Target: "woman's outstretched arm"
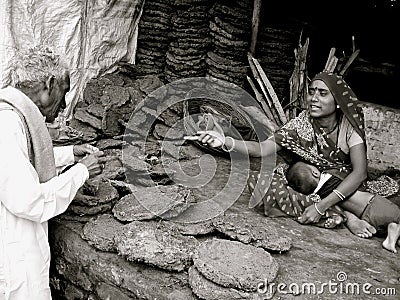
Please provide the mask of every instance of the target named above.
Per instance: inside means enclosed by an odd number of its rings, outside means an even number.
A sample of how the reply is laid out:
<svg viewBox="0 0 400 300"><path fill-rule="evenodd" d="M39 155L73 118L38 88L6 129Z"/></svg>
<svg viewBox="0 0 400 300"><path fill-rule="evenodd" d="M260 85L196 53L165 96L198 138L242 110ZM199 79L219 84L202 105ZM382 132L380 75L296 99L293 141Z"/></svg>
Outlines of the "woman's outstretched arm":
<svg viewBox="0 0 400 300"><path fill-rule="evenodd" d="M184 137L188 140L194 140L207 144L211 147L216 148L222 148L229 152L234 151L243 154L247 154L253 157L265 157L271 155L275 153L281 149L281 147L275 143L272 139L268 139L262 142L251 141L247 141L234 139L230 137L226 137L215 131L199 131L196 135Z"/></svg>

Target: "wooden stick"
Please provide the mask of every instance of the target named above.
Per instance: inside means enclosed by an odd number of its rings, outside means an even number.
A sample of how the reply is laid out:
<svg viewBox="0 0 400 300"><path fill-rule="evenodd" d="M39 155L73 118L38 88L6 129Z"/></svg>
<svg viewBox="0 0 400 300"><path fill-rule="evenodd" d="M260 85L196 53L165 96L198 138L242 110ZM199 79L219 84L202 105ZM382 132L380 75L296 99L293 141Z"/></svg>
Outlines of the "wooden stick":
<svg viewBox="0 0 400 300"><path fill-rule="evenodd" d="M334 72L335 69L338 62L338 58L335 56L333 56L330 61L327 69L325 70L328 72Z"/></svg>
<svg viewBox="0 0 400 300"><path fill-rule="evenodd" d="M288 121L287 120L285 114L283 110L280 102L273 88L264 71L258 61L258 60L253 57L252 58L252 59L261 78L265 86L272 101L273 105L273 106L276 110L281 123L284 124Z"/></svg>
<svg viewBox="0 0 400 300"><path fill-rule="evenodd" d="M252 88L257 100L261 106L268 119L274 121L274 118L272 113L270 109L267 105L262 95L258 90L255 85L252 79L248 76L246 76L249 83L251 87Z"/></svg>
<svg viewBox="0 0 400 300"><path fill-rule="evenodd" d="M250 53L248 53L248 55L249 65L254 77L257 82L268 105L269 109L273 116L273 119L278 126L282 125L280 119L272 102L272 100L267 91L265 86L264 85L262 80L252 59L252 57Z"/></svg>
<svg viewBox="0 0 400 300"><path fill-rule="evenodd" d="M359 54L360 52L360 50L359 49L352 53L352 54L349 59L346 63L342 69L339 74L342 76L344 76L346 72L349 67Z"/></svg>
<svg viewBox="0 0 400 300"><path fill-rule="evenodd" d="M250 48L250 53L253 55L255 55L255 51L256 47L258 32L260 18L261 4L261 0L254 0L253 14L252 21L252 32Z"/></svg>
<svg viewBox="0 0 400 300"><path fill-rule="evenodd" d="M306 65L308 49L309 45L309 38L307 38L302 48L302 58L300 66L301 76L300 80L301 86L300 92L302 90L302 94L300 98L300 107L304 110L307 106L307 102L306 97L308 84L309 84Z"/></svg>
<svg viewBox="0 0 400 300"><path fill-rule="evenodd" d="M330 50L330 52L327 59L324 69L324 71L328 71L329 65L331 62L333 56L334 56L336 49L337 48L332 47Z"/></svg>
<svg viewBox="0 0 400 300"><path fill-rule="evenodd" d="M307 38L303 46L301 44L301 38L300 36L298 48L294 49L295 55L295 66L291 76L289 80L290 88L290 100L289 104L284 107L288 107L287 119L293 119L297 114L297 108L304 108L306 107L304 98L306 85L307 85L306 62L307 53L309 44L309 38Z"/></svg>

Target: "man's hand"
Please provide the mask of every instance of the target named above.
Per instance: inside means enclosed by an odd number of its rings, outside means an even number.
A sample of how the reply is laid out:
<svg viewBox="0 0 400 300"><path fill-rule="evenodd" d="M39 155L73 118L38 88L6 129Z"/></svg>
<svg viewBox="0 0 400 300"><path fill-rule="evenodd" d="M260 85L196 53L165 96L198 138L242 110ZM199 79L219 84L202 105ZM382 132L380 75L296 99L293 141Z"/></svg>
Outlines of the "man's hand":
<svg viewBox="0 0 400 300"><path fill-rule="evenodd" d="M104 152L100 151L98 151L93 153L86 156L77 162L84 164L87 168L89 172L89 177L93 177L101 173L103 168L103 165L106 161L106 157L104 156Z"/></svg>
<svg viewBox="0 0 400 300"><path fill-rule="evenodd" d="M83 156L87 154L91 154L99 151L99 149L98 148L93 146L89 144L83 144L81 145L74 145L73 148L73 154L77 156Z"/></svg>
<svg viewBox="0 0 400 300"><path fill-rule="evenodd" d="M197 135L189 136L185 136L184 138L185 140L189 140L198 141L204 144L208 144L210 147L217 148L222 146L225 142L225 137L221 134L216 131L199 131L195 134Z"/></svg>
<svg viewBox="0 0 400 300"><path fill-rule="evenodd" d="M76 163L78 161L86 155L93 154L91 153L99 152L99 149L89 144L83 144L81 145L74 145L73 148L73 152L75 159Z"/></svg>

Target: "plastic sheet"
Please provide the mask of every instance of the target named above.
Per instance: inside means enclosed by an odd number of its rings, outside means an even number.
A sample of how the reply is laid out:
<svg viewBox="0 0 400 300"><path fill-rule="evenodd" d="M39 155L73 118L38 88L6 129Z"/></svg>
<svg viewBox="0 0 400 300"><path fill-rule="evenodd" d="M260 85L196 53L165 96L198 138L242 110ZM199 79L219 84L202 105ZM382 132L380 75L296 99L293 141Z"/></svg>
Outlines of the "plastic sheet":
<svg viewBox="0 0 400 300"><path fill-rule="evenodd" d="M137 41L138 25L145 0L10 0L1 0L0 5L0 83L2 87L9 83L9 68L10 60L15 49L28 48L41 44L45 44L56 50L67 63L71 73L71 90L66 97L67 107L63 115L69 119L77 102L82 100L83 92L87 82L100 74L112 71L115 64L122 61L134 64L135 60Z"/></svg>

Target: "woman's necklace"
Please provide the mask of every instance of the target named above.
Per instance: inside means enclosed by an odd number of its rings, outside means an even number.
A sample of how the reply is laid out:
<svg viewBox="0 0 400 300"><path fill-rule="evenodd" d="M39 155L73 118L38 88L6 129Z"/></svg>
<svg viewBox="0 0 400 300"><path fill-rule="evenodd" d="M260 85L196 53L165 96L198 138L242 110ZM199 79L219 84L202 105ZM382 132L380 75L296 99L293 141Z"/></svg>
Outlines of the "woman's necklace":
<svg viewBox="0 0 400 300"><path fill-rule="evenodd" d="M338 123L336 120L334 127L329 131L325 131L322 127L323 132L327 135L331 134L332 133L337 129L339 121Z"/></svg>

